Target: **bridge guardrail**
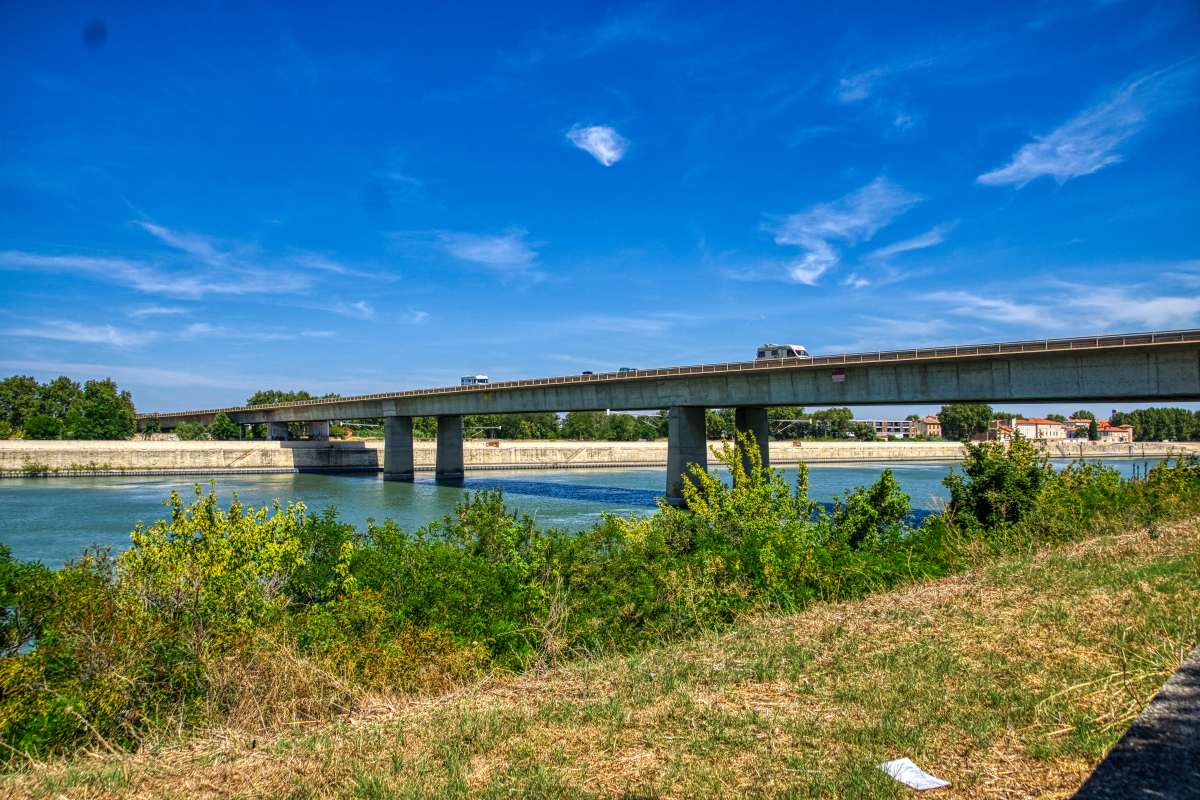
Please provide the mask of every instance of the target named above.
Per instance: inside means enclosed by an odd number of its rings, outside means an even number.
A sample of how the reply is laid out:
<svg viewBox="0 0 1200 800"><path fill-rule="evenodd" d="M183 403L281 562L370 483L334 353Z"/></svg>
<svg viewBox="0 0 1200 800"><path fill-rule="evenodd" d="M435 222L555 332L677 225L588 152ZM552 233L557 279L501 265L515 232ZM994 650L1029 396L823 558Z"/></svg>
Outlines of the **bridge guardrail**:
<svg viewBox="0 0 1200 800"><path fill-rule="evenodd" d="M366 401L460 392L485 392L526 387L602 381L642 379L704 373L857 364L1071 350L1083 350L1115 347L1200 342L1200 329L1181 330L1076 338L1038 340L931 348L924 348L822 356L770 359L589 374L410 390L335 398L315 399L276 404L136 415L139 419L155 416L162 418L226 412L301 407L320 404Z"/></svg>

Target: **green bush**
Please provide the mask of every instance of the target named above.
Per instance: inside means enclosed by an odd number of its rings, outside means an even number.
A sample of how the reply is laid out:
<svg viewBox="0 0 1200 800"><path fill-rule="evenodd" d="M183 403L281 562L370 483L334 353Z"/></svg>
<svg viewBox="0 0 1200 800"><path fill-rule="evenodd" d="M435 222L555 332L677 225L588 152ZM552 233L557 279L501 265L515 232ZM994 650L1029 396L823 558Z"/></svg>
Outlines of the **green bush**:
<svg viewBox="0 0 1200 800"><path fill-rule="evenodd" d="M208 438L208 429L201 423L182 422L173 430L177 437L182 441L203 440Z"/></svg>
<svg viewBox="0 0 1200 800"><path fill-rule="evenodd" d="M216 417L213 424L206 430L212 439L220 441L227 441L238 440L241 436L241 426L233 422L224 412L219 412Z"/></svg>
<svg viewBox="0 0 1200 800"><path fill-rule="evenodd" d="M117 745L134 746L149 734L214 724L270 725L329 716L369 691L440 689L486 668L518 669L583 653L634 649L766 609L795 609L814 599L845 599L959 569L971 548L1002 549L1076 538L1086 533L1200 510L1200 468L1192 460L1158 465L1142 479L1126 480L1105 465L1075 463L1056 473L1027 441L971 446L962 469L946 478L953 499L944 513L914 524L908 501L889 469L871 486L848 490L828 510L808 498L808 473L802 464L792 486L777 471L763 468L753 436L740 435L714 452L733 482L694 467L684 487L690 510L663 505L651 517L605 515L601 523L582 533L538 529L529 516L507 506L499 489L466 494L453 513L410 533L389 520L361 531L339 520L335 508L309 516L302 505L254 509L236 500L223 510L211 491L188 505L172 494L169 519L135 529L130 549L118 555L94 549L57 572L17 560L0 547L0 737L9 746L36 756L72 749L97 733Z"/></svg>
<svg viewBox="0 0 1200 800"><path fill-rule="evenodd" d="M25 425L25 438L33 440L51 440L60 438L62 431L62 422L54 417L39 415L27 419Z"/></svg>

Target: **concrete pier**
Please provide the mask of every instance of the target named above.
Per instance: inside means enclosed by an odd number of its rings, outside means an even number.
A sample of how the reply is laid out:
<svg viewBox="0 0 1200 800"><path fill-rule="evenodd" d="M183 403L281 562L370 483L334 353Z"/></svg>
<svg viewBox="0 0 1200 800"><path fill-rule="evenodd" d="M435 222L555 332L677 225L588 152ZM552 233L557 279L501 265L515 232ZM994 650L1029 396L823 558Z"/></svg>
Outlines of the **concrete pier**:
<svg viewBox="0 0 1200 800"><path fill-rule="evenodd" d="M288 441L288 426L287 422L276 422L272 421L267 423L267 439L274 441Z"/></svg>
<svg viewBox="0 0 1200 800"><path fill-rule="evenodd" d="M673 406L669 409L666 501L672 505L683 506L687 504L683 492L683 481L689 480L690 468L693 463L706 470L708 457L705 420L705 408Z"/></svg>
<svg viewBox="0 0 1200 800"><path fill-rule="evenodd" d="M330 423L327 421L310 421L310 431L309 440L316 441L329 441L329 433Z"/></svg>
<svg viewBox="0 0 1200 800"><path fill-rule="evenodd" d="M740 433L752 433L761 455L761 461L764 472L770 468L770 441L768 419L768 414L766 408L744 407L737 407L735 411L735 428ZM750 458L743 456L743 467L748 477L751 470Z"/></svg>
<svg viewBox="0 0 1200 800"><path fill-rule="evenodd" d="M464 465L462 415L438 416L435 480L461 480L464 475Z"/></svg>
<svg viewBox="0 0 1200 800"><path fill-rule="evenodd" d="M414 470L413 418L406 416L386 416L385 423L384 463L383 478L387 481L413 481Z"/></svg>

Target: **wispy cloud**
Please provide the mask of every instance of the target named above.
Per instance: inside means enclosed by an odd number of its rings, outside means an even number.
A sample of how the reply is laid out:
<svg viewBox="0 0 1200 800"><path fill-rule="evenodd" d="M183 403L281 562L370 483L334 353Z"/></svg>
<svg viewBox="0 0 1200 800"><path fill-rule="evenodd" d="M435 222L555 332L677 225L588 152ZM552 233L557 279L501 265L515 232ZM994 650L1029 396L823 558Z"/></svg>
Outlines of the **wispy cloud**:
<svg viewBox="0 0 1200 800"><path fill-rule="evenodd" d="M833 202L816 205L805 211L788 217L775 229L775 240L778 244L798 246L806 251L800 259L787 267L788 277L795 282L814 285L820 277L840 261L841 252L829 242L838 241L851 245L870 240L876 232L922 199L881 176L865 186Z"/></svg>
<svg viewBox="0 0 1200 800"><path fill-rule="evenodd" d="M1090 287L1087 293L1079 293L1076 287L1062 285L1058 291L1039 302L1029 302L967 292L935 292L923 298L928 302L947 307L949 313L1004 323L1036 327L1048 330L1082 330L1099 332L1112 331L1119 327L1134 327L1156 329L1195 325L1200 316L1200 297L1138 294L1136 287L1124 289Z"/></svg>
<svg viewBox="0 0 1200 800"><path fill-rule="evenodd" d="M110 325L93 326L71 321L57 320L47 322L37 327L12 330L10 334L18 336L42 338L73 342L106 344L123 348L147 343L158 337L154 332L140 332L122 331Z"/></svg>
<svg viewBox="0 0 1200 800"><path fill-rule="evenodd" d="M169 315L187 313L187 309L175 307L146 306L138 309L131 310L128 315L135 319L143 319L148 316Z"/></svg>
<svg viewBox="0 0 1200 800"><path fill-rule="evenodd" d="M574 146L591 154L597 161L605 166L610 166L622 159L630 143L609 126L592 126L584 127L577 125L567 133L567 138Z"/></svg>
<svg viewBox="0 0 1200 800"><path fill-rule="evenodd" d="M339 301L329 306L329 310L342 315L355 317L365 319L374 318L375 312L373 305L367 301L361 301L353 303L348 303Z"/></svg>
<svg viewBox="0 0 1200 800"><path fill-rule="evenodd" d="M1060 185L1071 179L1092 173L1125 159L1116 149L1143 128L1151 114L1161 102L1168 102L1167 84L1177 82L1182 76L1194 77L1196 69L1189 67L1184 69L1174 68L1128 82L1114 91L1102 101L1085 109L1053 131L1020 148L1007 165L981 175L977 179L978 183L995 186L1012 185L1019 189L1041 176L1051 176Z"/></svg>
<svg viewBox="0 0 1200 800"><path fill-rule="evenodd" d="M498 271L514 273L528 273L538 255L524 240L528 231L517 229L502 235L481 235L466 233L443 233L440 237L447 252L460 259L481 264Z"/></svg>
<svg viewBox="0 0 1200 800"><path fill-rule="evenodd" d="M835 90L835 96L838 101L845 104L857 103L867 99L873 95L877 88L891 76L927 67L935 63L935 58L916 58L884 64L840 79Z"/></svg>
<svg viewBox="0 0 1200 800"><path fill-rule="evenodd" d="M916 237L900 241L876 250L869 254L871 258L885 258L903 252L931 247L939 244L945 241L949 232L959 223L955 222L939 224L927 232Z"/></svg>
<svg viewBox="0 0 1200 800"><path fill-rule="evenodd" d="M17 251L0 251L0 269L71 273L104 283L125 286L139 292L188 299L198 299L207 295L284 294L303 294L313 290L318 280L318 273L325 272L395 280L394 276L368 274L346 268L322 256L304 253L281 257L264 256L248 245L229 245L199 234L177 232L149 222L137 221L137 225L174 250L139 259L120 256L49 255ZM175 309L150 306L130 313L136 318L157 314L178 313Z"/></svg>

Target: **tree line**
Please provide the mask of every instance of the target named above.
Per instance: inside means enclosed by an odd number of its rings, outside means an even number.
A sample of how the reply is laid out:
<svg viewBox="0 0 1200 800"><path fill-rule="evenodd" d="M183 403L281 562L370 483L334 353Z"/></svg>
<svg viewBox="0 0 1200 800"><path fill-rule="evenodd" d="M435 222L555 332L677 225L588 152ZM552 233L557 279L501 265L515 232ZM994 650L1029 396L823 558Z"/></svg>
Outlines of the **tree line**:
<svg viewBox="0 0 1200 800"><path fill-rule="evenodd" d="M128 439L136 433L135 409L130 392L120 390L112 379L87 380L83 385L63 375L42 385L31 376L15 375L0 381L0 439L16 435L26 439L45 440L53 439L114 440Z"/></svg>

